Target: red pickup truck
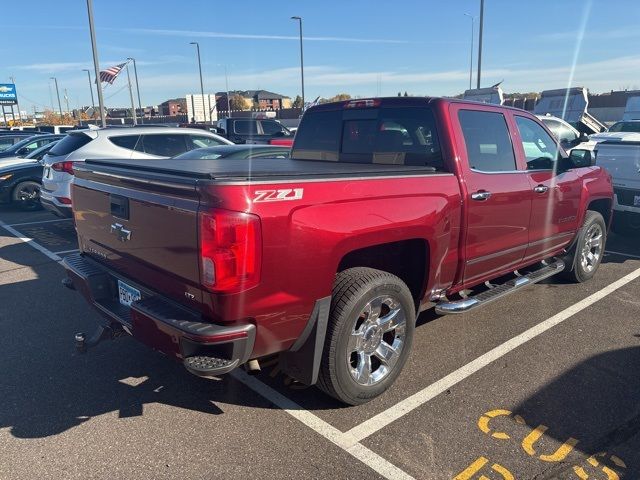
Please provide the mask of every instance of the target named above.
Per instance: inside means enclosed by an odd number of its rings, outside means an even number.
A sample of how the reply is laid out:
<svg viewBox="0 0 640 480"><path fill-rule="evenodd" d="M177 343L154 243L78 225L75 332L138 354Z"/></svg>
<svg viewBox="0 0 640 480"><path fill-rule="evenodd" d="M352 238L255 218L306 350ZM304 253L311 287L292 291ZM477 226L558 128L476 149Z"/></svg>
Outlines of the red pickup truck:
<svg viewBox="0 0 640 480"><path fill-rule="evenodd" d="M216 377L244 364L255 367L258 359L278 353L282 369L300 382L317 385L328 394L348 404L360 404L384 392L397 378L410 352L417 313L434 306L440 314L467 312L557 273L579 283L593 277L602 259L612 208L612 186L609 174L592 163L588 153L576 149L568 157L537 118L522 110L450 99L394 97L333 103L309 108L296 135L290 160L96 160L77 166L72 198L81 253L64 258L68 287L78 289L102 315L103 323L91 340L79 333L75 338L80 349L125 332L182 363L192 374Z"/></svg>

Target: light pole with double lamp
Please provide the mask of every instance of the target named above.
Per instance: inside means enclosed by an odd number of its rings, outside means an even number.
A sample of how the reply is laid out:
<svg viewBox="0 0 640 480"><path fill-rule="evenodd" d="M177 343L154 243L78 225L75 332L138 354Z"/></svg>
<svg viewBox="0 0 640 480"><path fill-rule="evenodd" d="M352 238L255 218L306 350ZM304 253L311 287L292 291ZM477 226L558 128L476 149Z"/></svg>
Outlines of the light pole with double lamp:
<svg viewBox="0 0 640 480"><path fill-rule="evenodd" d="M91 81L90 69L83 69L83 71L87 72L89 85L90 88L91 100L92 107L95 113L95 104L93 92L93 87Z"/></svg>
<svg viewBox="0 0 640 480"><path fill-rule="evenodd" d="M200 52L199 43L197 42L190 42L191 45L195 45L197 50L197 57L198 61L201 91L202 104L203 110L205 124L207 121L207 109L205 105L205 101L203 83ZM195 117L195 111L194 114Z"/></svg>
<svg viewBox="0 0 640 480"><path fill-rule="evenodd" d="M58 86L57 79L56 77L50 77L50 79L53 79L55 83L56 92L57 96L57 101L58 101L60 117L62 118L63 114L60 98Z"/></svg>
<svg viewBox="0 0 640 480"><path fill-rule="evenodd" d="M302 95L302 108L304 111L305 101L305 97L304 74L304 69L303 46L303 34L302 17L298 16L294 16L290 19L299 21L299 31L300 53L301 79Z"/></svg>
<svg viewBox="0 0 640 480"><path fill-rule="evenodd" d="M140 111L141 119L141 123L144 123L144 112L142 108L141 101L139 86L137 71L136 61L134 58L128 57L127 60L129 60L133 62L134 74L136 86L137 95L138 103Z"/></svg>

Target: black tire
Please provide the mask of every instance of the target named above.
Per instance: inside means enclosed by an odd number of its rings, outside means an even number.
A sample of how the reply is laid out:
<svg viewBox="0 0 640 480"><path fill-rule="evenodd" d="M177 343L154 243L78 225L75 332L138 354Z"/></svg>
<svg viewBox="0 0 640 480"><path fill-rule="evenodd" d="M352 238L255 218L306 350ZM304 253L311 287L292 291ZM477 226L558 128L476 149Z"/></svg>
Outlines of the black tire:
<svg viewBox="0 0 640 480"><path fill-rule="evenodd" d="M369 268L357 267L338 273L333 287L331 307L319 376L318 387L329 395L349 405L363 404L383 393L391 386L400 373L410 352L415 328L415 305L411 293L405 283L397 277L389 273ZM374 382L369 384L362 384L357 381L358 367L368 363L363 358L368 357L369 375L360 375L359 380ZM368 318L364 310L372 304L374 309L380 300L380 316L376 323L376 314ZM387 346L397 346L397 352L389 360L383 362L378 355L379 349L388 352L396 352ZM357 333L361 331L356 342L361 352L348 352L354 348L349 346L353 332ZM397 327L385 332L382 324L394 317ZM361 372L366 372L367 368L361 368ZM387 327L394 325L388 322Z"/></svg>
<svg viewBox="0 0 640 480"><path fill-rule="evenodd" d="M566 267L562 274L564 278L573 282L580 283L590 280L595 274L601 262L605 249L607 234L607 230L605 222L602 216L599 212L587 210L582 228L575 244L565 258ZM586 243L595 239L599 232L601 238L599 246L591 246L587 249ZM591 257L587 254L587 250L591 253Z"/></svg>
<svg viewBox="0 0 640 480"><path fill-rule="evenodd" d="M17 184L12 191L11 200L13 204L24 210L30 211L41 208L40 197L40 191L41 185L35 181L24 181Z"/></svg>

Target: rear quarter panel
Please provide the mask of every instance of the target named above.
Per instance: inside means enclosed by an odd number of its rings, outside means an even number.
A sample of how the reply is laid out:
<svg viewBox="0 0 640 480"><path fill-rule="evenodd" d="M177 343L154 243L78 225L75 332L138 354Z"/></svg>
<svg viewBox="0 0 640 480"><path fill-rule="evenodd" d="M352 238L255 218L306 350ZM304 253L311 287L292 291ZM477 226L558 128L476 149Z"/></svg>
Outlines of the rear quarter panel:
<svg viewBox="0 0 640 480"><path fill-rule="evenodd" d="M316 300L330 295L340 261L347 253L366 247L405 240L423 239L429 248L425 294L432 288L446 287L451 284L457 268L460 221L460 197L458 179L451 173L409 177L308 181L285 183L242 185L214 185L205 189L206 203L215 207L257 214L261 218L263 249L261 282L257 287L237 295L209 295L211 313L214 317L231 319L252 318L259 326L254 354L258 356L287 349L303 330ZM300 189L302 197L296 200L258 201L264 191Z"/></svg>

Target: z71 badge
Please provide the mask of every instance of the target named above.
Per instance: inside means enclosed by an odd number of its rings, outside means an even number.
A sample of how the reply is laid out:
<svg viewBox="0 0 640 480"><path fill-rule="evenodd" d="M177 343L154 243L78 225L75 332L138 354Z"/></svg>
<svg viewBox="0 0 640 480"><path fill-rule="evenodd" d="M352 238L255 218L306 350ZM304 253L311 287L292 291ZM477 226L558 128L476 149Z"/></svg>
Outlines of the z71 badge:
<svg viewBox="0 0 640 480"><path fill-rule="evenodd" d="M265 202L273 202L282 201L299 200L303 198L303 188L295 188L293 189L265 190L259 190L254 192L255 196L253 200L254 203Z"/></svg>

